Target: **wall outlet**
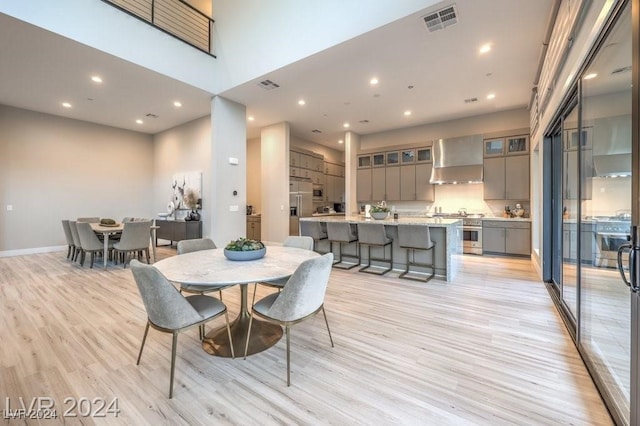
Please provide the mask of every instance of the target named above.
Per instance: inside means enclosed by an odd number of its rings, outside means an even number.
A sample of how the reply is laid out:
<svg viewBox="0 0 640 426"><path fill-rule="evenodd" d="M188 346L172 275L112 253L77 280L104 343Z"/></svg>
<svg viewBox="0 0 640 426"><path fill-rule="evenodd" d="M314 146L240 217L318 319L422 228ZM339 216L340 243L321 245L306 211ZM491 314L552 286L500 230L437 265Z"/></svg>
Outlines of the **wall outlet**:
<svg viewBox="0 0 640 426"><path fill-rule="evenodd" d="M9 211L13 211L13 205L6 205L6 210Z"/></svg>
<svg viewBox="0 0 640 426"><path fill-rule="evenodd" d="M234 212L240 211L239 210L239 206L237 205L230 205L229 207L229 211Z"/></svg>

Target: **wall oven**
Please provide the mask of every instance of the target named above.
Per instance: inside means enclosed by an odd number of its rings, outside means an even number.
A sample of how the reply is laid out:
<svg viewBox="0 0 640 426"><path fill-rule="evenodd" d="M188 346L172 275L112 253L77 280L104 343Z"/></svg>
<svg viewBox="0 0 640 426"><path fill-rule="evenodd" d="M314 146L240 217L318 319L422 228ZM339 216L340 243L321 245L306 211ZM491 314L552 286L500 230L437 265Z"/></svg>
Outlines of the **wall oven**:
<svg viewBox="0 0 640 426"><path fill-rule="evenodd" d="M482 219L474 218L463 218L463 253L481 255L483 254L482 243Z"/></svg>
<svg viewBox="0 0 640 426"><path fill-rule="evenodd" d="M313 201L324 201L323 194L323 187L320 185L314 185L313 188Z"/></svg>

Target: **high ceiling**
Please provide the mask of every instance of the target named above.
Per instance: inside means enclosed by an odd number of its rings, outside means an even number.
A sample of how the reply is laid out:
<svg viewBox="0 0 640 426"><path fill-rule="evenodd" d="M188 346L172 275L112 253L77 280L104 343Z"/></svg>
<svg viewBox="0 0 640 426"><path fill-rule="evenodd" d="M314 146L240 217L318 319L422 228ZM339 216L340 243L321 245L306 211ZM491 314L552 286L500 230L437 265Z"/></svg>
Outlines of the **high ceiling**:
<svg viewBox="0 0 640 426"><path fill-rule="evenodd" d="M257 137L261 127L288 120L295 136L342 150L338 142L344 135L344 123L348 122L352 131L365 134L516 108L527 108L554 0L456 0L457 24L429 33L422 17L453 3L445 2L399 20L227 91L220 95L247 106L247 115L256 119L247 123L249 137ZM0 14L0 80L0 104L8 105L153 134L209 114L211 94L4 15ZM280 86L272 90L264 90L256 84L267 78ZM104 79L102 84L93 83L89 77L98 74ZM492 49L486 54L479 53L480 46L489 43ZM71 102L72 108L62 108L61 102ZM380 80L376 86L369 83L373 76ZM183 104L179 109L172 105L176 99ZM303 107L297 103L301 98L307 103ZM495 99L487 99L488 94L495 94ZM464 102L475 97L478 101ZM144 124L135 123L139 117Z"/></svg>

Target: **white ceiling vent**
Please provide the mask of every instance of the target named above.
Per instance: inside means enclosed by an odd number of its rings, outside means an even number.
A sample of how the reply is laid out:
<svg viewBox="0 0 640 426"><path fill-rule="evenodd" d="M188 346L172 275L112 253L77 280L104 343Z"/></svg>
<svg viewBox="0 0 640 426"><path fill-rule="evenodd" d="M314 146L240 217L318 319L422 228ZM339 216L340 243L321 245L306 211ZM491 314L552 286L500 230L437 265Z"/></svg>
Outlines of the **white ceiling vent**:
<svg viewBox="0 0 640 426"><path fill-rule="evenodd" d="M256 84L260 87L266 90L270 90L281 87L276 83L273 82L273 81L266 79L268 80L261 81L258 83Z"/></svg>
<svg viewBox="0 0 640 426"><path fill-rule="evenodd" d="M440 30L457 23L457 13L455 8L455 4L454 4L434 12L422 17L429 32Z"/></svg>

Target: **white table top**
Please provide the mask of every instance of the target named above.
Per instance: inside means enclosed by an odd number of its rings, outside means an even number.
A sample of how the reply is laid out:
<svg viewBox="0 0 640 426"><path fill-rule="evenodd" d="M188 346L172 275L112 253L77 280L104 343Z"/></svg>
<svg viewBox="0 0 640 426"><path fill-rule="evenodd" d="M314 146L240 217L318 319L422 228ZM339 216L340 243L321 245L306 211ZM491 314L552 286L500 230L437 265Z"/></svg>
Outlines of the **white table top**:
<svg viewBox="0 0 640 426"><path fill-rule="evenodd" d="M175 256L157 262L153 265L161 271L167 279L178 283L196 285L218 285L243 284L274 280L289 277L303 261L320 256L313 251L296 248L280 246L267 246L267 251L263 258L251 261L231 261L225 257L222 248L194 252Z"/></svg>

